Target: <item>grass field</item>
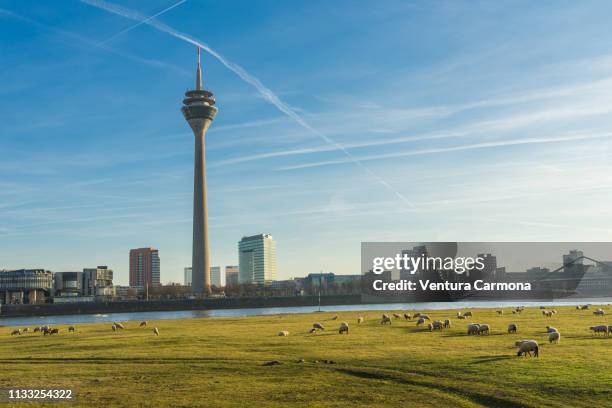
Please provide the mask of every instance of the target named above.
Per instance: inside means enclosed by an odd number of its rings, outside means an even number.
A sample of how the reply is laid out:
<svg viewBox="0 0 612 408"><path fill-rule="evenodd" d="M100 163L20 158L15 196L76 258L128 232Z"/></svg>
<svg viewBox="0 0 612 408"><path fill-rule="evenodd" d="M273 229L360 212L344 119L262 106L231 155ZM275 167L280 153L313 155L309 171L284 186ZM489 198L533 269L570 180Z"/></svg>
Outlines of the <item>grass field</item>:
<svg viewBox="0 0 612 408"><path fill-rule="evenodd" d="M76 333L67 333L67 326L60 326L60 335L44 336L34 333L10 336L10 327L0 328L1 388L69 388L74 390L77 400L63 406L185 406L238 407L252 406L289 407L397 407L608 407L612 406L612 337L594 336L587 328L598 323L612 325L612 307L605 305L606 317L595 317L591 310L579 311L569 307L557 308L558 314L551 318L544 317L539 309L527 309L520 315L512 315L509 308L499 317L493 309L472 309L474 318L458 321L453 310L427 312L433 320L450 318L454 326L441 332L416 327L414 321L394 320L392 325L381 326L379 311L324 313L235 318L208 318L149 322L149 328L138 328L138 322L127 322L125 331L112 332L109 324L78 325ZM540 344L540 358L518 358L513 344L517 339L536 339ZM489 336L466 336L466 326L470 321L490 324L493 330ZM560 344L548 344L545 325L555 326L562 334ZM350 335L338 335L339 321L350 322ZM307 332L315 321L321 322L327 329L312 335ZM506 334L510 321L519 324L519 334ZM277 337L279 330L289 330L289 337ZM270 360L278 360L281 365L263 366ZM153 335L152 326L159 327L160 337ZM360 314L366 321L357 326L356 319ZM48 402L46 406L57 406L58 402Z"/></svg>

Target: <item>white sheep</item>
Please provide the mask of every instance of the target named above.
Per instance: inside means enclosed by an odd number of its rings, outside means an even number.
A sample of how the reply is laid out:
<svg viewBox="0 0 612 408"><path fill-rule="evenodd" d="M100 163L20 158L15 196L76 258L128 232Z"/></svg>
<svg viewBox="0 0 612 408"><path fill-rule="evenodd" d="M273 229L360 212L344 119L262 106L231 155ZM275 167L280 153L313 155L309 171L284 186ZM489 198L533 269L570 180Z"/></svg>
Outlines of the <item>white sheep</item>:
<svg viewBox="0 0 612 408"><path fill-rule="evenodd" d="M426 320L431 320L429 316L425 314L420 314L420 316L419 317Z"/></svg>
<svg viewBox="0 0 612 408"><path fill-rule="evenodd" d="M381 324L387 324L385 323L392 324L391 318L388 315L384 314L382 316Z"/></svg>
<svg viewBox="0 0 612 408"><path fill-rule="evenodd" d="M126 328L123 325L123 324L115 322L114 325L115 325L117 329L122 329L122 330Z"/></svg>
<svg viewBox="0 0 612 408"><path fill-rule="evenodd" d="M113 332L117 331L117 327L116 324L113 324L111 327Z"/></svg>
<svg viewBox="0 0 612 408"><path fill-rule="evenodd" d="M153 333L157 336L159 336L159 331L157 327L154 327L153 329Z"/></svg>
<svg viewBox="0 0 612 408"><path fill-rule="evenodd" d="M286 337L289 336L289 332L285 330L278 332L278 336Z"/></svg>
<svg viewBox="0 0 612 408"><path fill-rule="evenodd" d="M314 323L313 324L313 329L318 330L325 330L323 325L317 322L316 322Z"/></svg>
<svg viewBox="0 0 612 408"><path fill-rule="evenodd" d="M479 324L478 334L487 334L487 336L490 332L490 328L488 324L481 324L480 326Z"/></svg>
<svg viewBox="0 0 612 408"><path fill-rule="evenodd" d="M428 325L428 328L431 333L433 330L433 326L430 322Z"/></svg>
<svg viewBox="0 0 612 408"><path fill-rule="evenodd" d="M474 335L478 334L480 325L478 324L469 324L467 327L467 334L470 335Z"/></svg>
<svg viewBox="0 0 612 408"><path fill-rule="evenodd" d="M591 326L590 329L591 330L595 333L593 334L603 333L603 335L609 335L609 333L608 326L604 325L600 325L596 326Z"/></svg>
<svg viewBox="0 0 612 408"><path fill-rule="evenodd" d="M518 329L518 328L517 324L514 323L510 323L508 326L508 333L516 333Z"/></svg>
<svg viewBox="0 0 612 408"><path fill-rule="evenodd" d="M348 334L349 332L349 326L347 322L341 322L339 329L339 334L346 333Z"/></svg>
<svg viewBox="0 0 612 408"><path fill-rule="evenodd" d="M561 335L560 334L557 330L556 332L553 332L549 333L549 337L548 338L550 343L556 342L554 343L559 343Z"/></svg>
<svg viewBox="0 0 612 408"><path fill-rule="evenodd" d="M519 348L517 355L519 357L523 355L529 354L531 356L533 351L533 357L538 357L539 355L539 347L537 341L533 340L523 340L519 342L517 342L517 344Z"/></svg>
<svg viewBox="0 0 612 408"><path fill-rule="evenodd" d="M364 319L362 316L359 316L357 320L357 324L359 324L363 323Z"/></svg>

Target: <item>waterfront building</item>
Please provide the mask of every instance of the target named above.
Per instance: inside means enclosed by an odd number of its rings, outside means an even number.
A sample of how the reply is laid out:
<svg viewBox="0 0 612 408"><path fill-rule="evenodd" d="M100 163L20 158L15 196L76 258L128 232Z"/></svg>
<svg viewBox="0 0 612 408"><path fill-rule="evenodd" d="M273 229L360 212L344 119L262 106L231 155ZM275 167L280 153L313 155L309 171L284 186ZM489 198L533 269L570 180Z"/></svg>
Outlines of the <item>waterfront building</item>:
<svg viewBox="0 0 612 408"><path fill-rule="evenodd" d="M221 283L221 267L219 266L211 266L210 269L210 273L211 285L216 287L218 288L222 286Z"/></svg>
<svg viewBox="0 0 612 408"><path fill-rule="evenodd" d="M184 285L187 286L191 286L192 284L192 268L190 267L184 267Z"/></svg>
<svg viewBox="0 0 612 408"><path fill-rule="evenodd" d="M239 266L226 266L225 269L225 280L226 278L225 286L229 287L236 286L239 284Z"/></svg>
<svg viewBox="0 0 612 408"><path fill-rule="evenodd" d="M83 296L92 296L97 300L106 300L115 297L115 288L113 284L113 270L108 268L107 266L99 266L96 268L83 268Z"/></svg>
<svg viewBox="0 0 612 408"><path fill-rule="evenodd" d="M83 296L83 272L56 272L53 274L54 286L54 291L53 295L54 299L61 297L69 297L73 298Z"/></svg>
<svg viewBox="0 0 612 408"><path fill-rule="evenodd" d="M44 303L51 296L53 288L53 276L52 272L42 269L19 269L21 270L0 271L0 303L5 304L27 304Z"/></svg>
<svg viewBox="0 0 612 408"><path fill-rule="evenodd" d="M132 249L131 248L129 258L129 285L145 288L146 287L158 286L160 283L160 261L158 249L151 247L142 248Z"/></svg>
<svg viewBox="0 0 612 408"><path fill-rule="evenodd" d="M239 259L239 282L242 284L266 284L276 279L276 247L275 242L271 234L259 234L257 235L243 237L238 245Z"/></svg>

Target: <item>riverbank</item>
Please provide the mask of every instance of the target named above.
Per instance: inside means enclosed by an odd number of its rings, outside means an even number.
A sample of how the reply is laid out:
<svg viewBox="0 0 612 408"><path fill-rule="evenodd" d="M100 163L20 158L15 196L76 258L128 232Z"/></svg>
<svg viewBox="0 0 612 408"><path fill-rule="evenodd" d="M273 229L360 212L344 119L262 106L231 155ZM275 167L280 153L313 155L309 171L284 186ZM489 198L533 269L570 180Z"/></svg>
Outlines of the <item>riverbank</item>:
<svg viewBox="0 0 612 408"><path fill-rule="evenodd" d="M592 310L578 311L573 307L556 307L558 313L551 318L543 317L540 308L532 307L515 316L507 309L502 317L493 309L471 309L474 315L471 321L491 324L491 334L487 336L466 336L465 328L469 321L455 319L456 310L426 310L432 319L451 319L452 328L431 332L403 319L394 319L391 325L380 325L380 311L358 311L229 318L150 321L146 328L139 328L137 322L128 322L124 331L113 332L108 323L77 325L75 333L67 333L67 326L59 326L60 335L44 336L33 333L10 337L8 327L1 330L0 359L6 368L0 371L0 389L17 388L73 389L76 399L71 406L196 406L241 407L245 406L286 407L302 406L335 407L350 405L356 407L384 407L407 406L432 407L583 407L606 406L611 397L612 337L594 336L587 328L593 324L612 323L611 317L594 317ZM513 343L522 338L537 339L541 345L539 358L518 358ZM561 344L548 344L545 325L556 326L562 334ZM351 327L348 336L337 332L340 321L347 321ZM315 334L307 333L316 320L327 328ZM506 329L511 321L519 326L518 334L507 334ZM288 330L289 337L277 337L279 330ZM360 326L356 322L358 315L366 319ZM152 326L158 327L160 336L152 334ZM269 361L278 361L280 365L266 366ZM388 309L387 313L413 311ZM603 307L607 314L612 314L612 307ZM22 406L38 406L26 402Z"/></svg>

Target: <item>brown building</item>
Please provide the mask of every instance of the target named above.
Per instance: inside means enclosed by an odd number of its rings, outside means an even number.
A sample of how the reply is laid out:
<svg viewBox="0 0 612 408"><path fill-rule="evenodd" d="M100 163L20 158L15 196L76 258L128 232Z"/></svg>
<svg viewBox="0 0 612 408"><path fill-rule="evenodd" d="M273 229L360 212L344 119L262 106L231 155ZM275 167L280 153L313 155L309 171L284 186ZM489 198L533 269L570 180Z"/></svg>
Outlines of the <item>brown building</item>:
<svg viewBox="0 0 612 408"><path fill-rule="evenodd" d="M233 286L237 286L239 282L239 267L237 266L226 266L225 269L226 284L225 285L229 287Z"/></svg>
<svg viewBox="0 0 612 408"><path fill-rule="evenodd" d="M158 286L160 283L160 264L159 251L151 247L146 248L130 249L129 283L131 287L147 287Z"/></svg>

